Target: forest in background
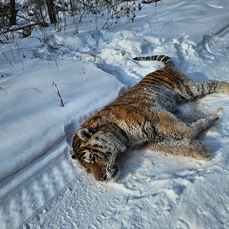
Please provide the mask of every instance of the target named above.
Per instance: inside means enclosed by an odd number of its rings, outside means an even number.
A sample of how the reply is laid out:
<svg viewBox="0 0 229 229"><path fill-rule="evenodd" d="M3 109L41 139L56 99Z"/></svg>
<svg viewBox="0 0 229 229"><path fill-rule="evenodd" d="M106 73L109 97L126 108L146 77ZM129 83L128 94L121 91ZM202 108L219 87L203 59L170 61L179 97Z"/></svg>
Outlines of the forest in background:
<svg viewBox="0 0 229 229"><path fill-rule="evenodd" d="M159 0L154 0L142 1L141 3L131 0L91 0L87 1L83 0L26 0L22 1L10 0L5 0L0 3L0 43L8 43L12 41L11 39L15 37L15 32L22 37L26 37L30 36L35 26L41 29L48 26L50 24L54 24L57 31L59 31L66 28L66 17L72 17L75 24L75 32L78 33L78 25L85 19L89 19L90 15L97 15L99 20L104 20L102 27L97 26L95 30L105 29L114 24L117 24L122 17L126 17L129 22L133 23L136 16L136 11L142 10L142 4L148 4L154 2L156 5Z"/></svg>

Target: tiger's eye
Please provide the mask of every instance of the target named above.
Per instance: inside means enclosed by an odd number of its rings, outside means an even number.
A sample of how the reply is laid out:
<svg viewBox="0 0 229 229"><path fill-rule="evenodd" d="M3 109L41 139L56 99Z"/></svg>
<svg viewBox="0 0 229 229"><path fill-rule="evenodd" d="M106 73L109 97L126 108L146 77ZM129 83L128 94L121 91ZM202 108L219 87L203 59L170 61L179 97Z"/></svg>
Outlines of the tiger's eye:
<svg viewBox="0 0 229 229"><path fill-rule="evenodd" d="M90 173L92 172L88 169L87 168L86 172Z"/></svg>

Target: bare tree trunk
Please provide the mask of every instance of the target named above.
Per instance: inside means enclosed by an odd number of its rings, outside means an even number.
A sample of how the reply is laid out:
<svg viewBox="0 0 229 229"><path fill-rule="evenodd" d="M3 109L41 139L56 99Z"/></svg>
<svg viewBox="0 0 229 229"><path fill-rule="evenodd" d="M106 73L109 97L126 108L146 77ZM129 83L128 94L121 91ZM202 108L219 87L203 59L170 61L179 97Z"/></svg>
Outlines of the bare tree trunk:
<svg viewBox="0 0 229 229"><path fill-rule="evenodd" d="M51 24L52 23L57 23L57 21L55 13L54 4L53 0L46 0L46 5L47 3L48 11Z"/></svg>
<svg viewBox="0 0 229 229"><path fill-rule="evenodd" d="M37 21L39 22L40 26L45 27L46 27L46 25L44 17L42 12L40 0L36 0L36 2L37 6L36 11L38 7L38 9L40 14L40 16L42 20L42 23L39 18L39 14L36 12Z"/></svg>
<svg viewBox="0 0 229 229"><path fill-rule="evenodd" d="M15 0L10 0L10 9L11 13L10 20L10 26L15 25L16 25L16 13L15 4Z"/></svg>
<svg viewBox="0 0 229 229"><path fill-rule="evenodd" d="M73 7L72 0L70 0L70 6L71 12L71 16L74 16Z"/></svg>

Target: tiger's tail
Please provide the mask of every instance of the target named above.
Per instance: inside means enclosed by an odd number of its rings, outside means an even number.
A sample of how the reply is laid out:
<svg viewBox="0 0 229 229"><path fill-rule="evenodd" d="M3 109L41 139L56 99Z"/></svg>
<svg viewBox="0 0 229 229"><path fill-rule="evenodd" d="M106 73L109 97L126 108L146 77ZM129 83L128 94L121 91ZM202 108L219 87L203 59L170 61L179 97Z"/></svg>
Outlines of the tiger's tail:
<svg viewBox="0 0 229 229"><path fill-rule="evenodd" d="M156 55L154 56L141 57L137 57L133 58L133 60L142 61L158 61L162 62L165 66L165 67L170 68L176 67L175 66L173 62L170 58L171 57L169 57L165 55Z"/></svg>

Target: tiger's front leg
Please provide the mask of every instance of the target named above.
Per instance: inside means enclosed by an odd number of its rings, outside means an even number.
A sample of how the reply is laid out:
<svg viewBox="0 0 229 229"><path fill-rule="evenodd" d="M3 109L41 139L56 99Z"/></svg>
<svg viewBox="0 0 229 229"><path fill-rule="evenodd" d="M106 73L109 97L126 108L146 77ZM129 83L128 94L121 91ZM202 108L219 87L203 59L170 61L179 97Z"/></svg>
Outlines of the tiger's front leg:
<svg viewBox="0 0 229 229"><path fill-rule="evenodd" d="M204 160L202 159L207 159L211 156L211 152L209 148L200 142L196 140L192 139L186 139L178 140L172 139L170 140L169 140L154 144L150 144L148 147L149 149L154 150L163 151L161 152L168 153L173 155L177 155L191 157L197 159Z"/></svg>

